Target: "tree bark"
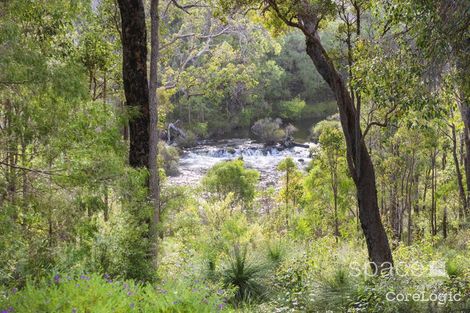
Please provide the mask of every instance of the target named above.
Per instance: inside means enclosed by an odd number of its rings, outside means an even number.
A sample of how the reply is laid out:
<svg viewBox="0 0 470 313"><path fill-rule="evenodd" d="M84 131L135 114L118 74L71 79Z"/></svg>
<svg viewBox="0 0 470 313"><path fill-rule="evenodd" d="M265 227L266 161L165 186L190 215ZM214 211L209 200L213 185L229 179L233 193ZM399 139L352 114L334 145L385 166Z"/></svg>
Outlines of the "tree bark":
<svg viewBox="0 0 470 313"><path fill-rule="evenodd" d="M470 214L468 204L470 201L470 109L468 105L468 99L465 98L465 93L461 90L461 99L459 105L459 107L463 123L464 123L464 137L463 135L464 141L465 150L464 159L464 164L466 183L466 196L465 194L467 206L465 208L466 214Z"/></svg>
<svg viewBox="0 0 470 313"><path fill-rule="evenodd" d="M317 70L330 87L335 96L340 115L340 119L347 146L347 157L349 169L357 189L357 196L359 207L359 215L362 229L366 239L371 266L374 271L387 269L394 264L388 240L380 216L377 198L375 171L368 151L362 136L360 129L358 113L343 79L336 69L322 45L317 33L317 18L311 15L311 10L305 9L299 16L302 26L302 30L306 36L306 43L307 53L313 62Z"/></svg>
<svg viewBox="0 0 470 313"><path fill-rule="evenodd" d="M465 31L465 35L460 39L451 43L451 45L457 71L459 96L459 99L458 103L462 120L464 124L464 132L465 154L464 165L466 177L466 189L467 204L470 204L470 94L470 78L468 74L470 67L470 38ZM440 8L449 8L450 4L454 12L449 16L455 16L455 12L460 14L466 11L468 15L469 6L467 1L458 1L454 2L446 1L442 1ZM466 206L466 215L470 214L470 207ZM444 25L449 25L445 20ZM446 37L450 39L451 37Z"/></svg>
<svg viewBox="0 0 470 313"><path fill-rule="evenodd" d="M146 36L145 13L143 2L142 0L118 0L121 17L122 29L123 63L123 78L126 103L130 112L131 116L129 123L130 142L129 153L129 164L133 167L139 168L144 167L149 168L149 108L147 70L147 45Z"/></svg>
<svg viewBox="0 0 470 313"><path fill-rule="evenodd" d="M150 229L152 263L155 269L158 265L158 226L160 219L160 194L158 162L157 160L158 154L158 143L159 139L158 130L158 99L157 95L158 79L159 39L159 12L158 10L159 0L152 0L150 9L151 25L151 47L149 95L150 103L150 137L149 146L150 150L149 159L149 188L153 209L153 214Z"/></svg>
<svg viewBox="0 0 470 313"><path fill-rule="evenodd" d="M447 216L447 206L445 206L444 209L442 224L443 234L443 238L446 239L447 239L447 233L448 235L447 228L447 223L448 225Z"/></svg>
<svg viewBox="0 0 470 313"><path fill-rule="evenodd" d="M456 170L457 179L459 190L459 194L461 202L461 206L459 212L460 217L462 218L464 217L467 210L467 199L463 183L463 179L461 171L460 166L457 149L457 141L455 125L451 123L450 127L451 129L452 149L452 153L454 161L455 170Z"/></svg>
<svg viewBox="0 0 470 313"><path fill-rule="evenodd" d="M433 148L433 150L431 156L431 235L434 236L437 234L437 217L436 210L437 212L436 203L436 195L435 197L436 189L436 164L437 152L437 148Z"/></svg>

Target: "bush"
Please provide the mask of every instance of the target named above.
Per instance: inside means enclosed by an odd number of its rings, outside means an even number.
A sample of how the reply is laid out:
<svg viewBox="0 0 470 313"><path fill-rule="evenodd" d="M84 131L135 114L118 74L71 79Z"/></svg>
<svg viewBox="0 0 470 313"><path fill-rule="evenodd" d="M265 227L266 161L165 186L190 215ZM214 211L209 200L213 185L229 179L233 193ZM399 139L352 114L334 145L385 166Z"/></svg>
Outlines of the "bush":
<svg viewBox="0 0 470 313"><path fill-rule="evenodd" d="M266 294L266 286L264 286L263 282L265 278L266 271L264 266L258 263L256 263L247 259L247 250L246 246L242 248L235 246L231 255L222 273L223 280L227 287L234 286L236 287L236 291L233 301L237 304L241 302L250 302L264 298Z"/></svg>
<svg viewBox="0 0 470 313"><path fill-rule="evenodd" d="M278 119L265 118L257 121L251 128L252 131L256 136L259 140L267 145L272 145L280 141L285 135L285 131L281 128L282 120L278 118Z"/></svg>
<svg viewBox="0 0 470 313"><path fill-rule="evenodd" d="M192 130L197 137L206 137L208 134L208 124L207 122L203 123L204 122L200 122L194 124L191 130Z"/></svg>
<svg viewBox="0 0 470 313"><path fill-rule="evenodd" d="M287 120L296 120L300 118L302 112L306 105L305 101L298 98L296 98L291 100L285 101L281 101L279 104L279 116Z"/></svg>
<svg viewBox="0 0 470 313"><path fill-rule="evenodd" d="M229 193L233 193L236 200L243 202L246 204L251 204L255 196L256 185L259 179L259 172L255 170L245 168L242 160L232 160L218 163L211 168L203 179L203 185L207 191L218 194L222 198L226 197Z"/></svg>
<svg viewBox="0 0 470 313"><path fill-rule="evenodd" d="M272 241L267 244L267 255L269 260L276 266L277 266L285 259L287 255L286 246L284 242L280 240L274 240L276 241Z"/></svg>
<svg viewBox="0 0 470 313"><path fill-rule="evenodd" d="M163 142L160 142L159 147L159 161L161 165L165 171L166 175L176 175L178 174L178 170L179 152L177 148L168 145Z"/></svg>
<svg viewBox="0 0 470 313"><path fill-rule="evenodd" d="M173 312L189 313L198 312L217 312L224 311L226 307L223 297L224 291L218 288L210 288L205 282L195 283L187 283L183 281L169 281L156 286L148 284L143 285L128 281L113 280L107 276L103 277L93 274L88 276L72 277L57 275L38 284L28 283L26 287L19 291L14 290L4 294L0 299L0 312L17 312L26 313L30 312L41 313L58 312L71 313L91 312L95 313L162 312L168 313Z"/></svg>

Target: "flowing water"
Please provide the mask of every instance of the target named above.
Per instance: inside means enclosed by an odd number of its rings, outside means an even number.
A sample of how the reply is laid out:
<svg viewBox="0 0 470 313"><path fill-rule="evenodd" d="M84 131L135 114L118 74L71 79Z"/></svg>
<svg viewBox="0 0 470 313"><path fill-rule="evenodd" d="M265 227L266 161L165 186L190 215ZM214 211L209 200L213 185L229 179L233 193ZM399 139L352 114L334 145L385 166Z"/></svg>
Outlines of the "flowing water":
<svg viewBox="0 0 470 313"><path fill-rule="evenodd" d="M276 147L265 147L261 144L249 139L225 139L227 140L210 141L204 142L197 146L183 151L179 161L179 175L175 176L169 177L169 183L175 185L186 185L195 186L212 166L219 162L241 158L244 160L246 167L258 170L260 173L260 187L267 186L276 185L281 175L276 168L280 161L287 157L292 157L300 169L305 169L311 159L308 148L296 147L287 149L283 149ZM313 147L314 143L305 143Z"/></svg>

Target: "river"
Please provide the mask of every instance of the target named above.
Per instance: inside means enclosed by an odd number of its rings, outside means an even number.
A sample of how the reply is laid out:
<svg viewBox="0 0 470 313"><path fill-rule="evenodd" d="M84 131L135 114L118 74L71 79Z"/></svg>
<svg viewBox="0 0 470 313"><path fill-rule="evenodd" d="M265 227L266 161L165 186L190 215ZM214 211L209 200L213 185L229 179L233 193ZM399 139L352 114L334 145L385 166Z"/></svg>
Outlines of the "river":
<svg viewBox="0 0 470 313"><path fill-rule="evenodd" d="M263 187L276 185L281 175L276 169L280 161L287 157L292 157L299 169L305 170L308 164L311 160L310 153L308 148L295 147L287 149L283 149L275 147L265 147L251 139L241 139L233 138L214 141L207 141L202 143L196 147L184 150L179 161L179 175L169 177L168 183L172 185L183 185L194 186L198 184L206 172L214 165L219 162L241 158L244 160L246 167L258 170L260 173L260 186ZM306 143L312 147L316 144L313 143Z"/></svg>

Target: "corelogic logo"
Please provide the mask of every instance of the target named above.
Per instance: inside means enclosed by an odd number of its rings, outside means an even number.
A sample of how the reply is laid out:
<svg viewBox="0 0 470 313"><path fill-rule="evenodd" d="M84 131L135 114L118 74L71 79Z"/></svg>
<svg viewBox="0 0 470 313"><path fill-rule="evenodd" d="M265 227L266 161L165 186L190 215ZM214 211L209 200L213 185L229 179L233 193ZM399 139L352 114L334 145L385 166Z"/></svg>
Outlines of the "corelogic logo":
<svg viewBox="0 0 470 313"><path fill-rule="evenodd" d="M392 302L407 302L411 301L418 302L435 302L439 304L443 305L449 302L458 302L462 300L462 297L460 293L430 293L428 296L424 291L413 293L397 293L392 291L388 291L386 295L386 300Z"/></svg>

